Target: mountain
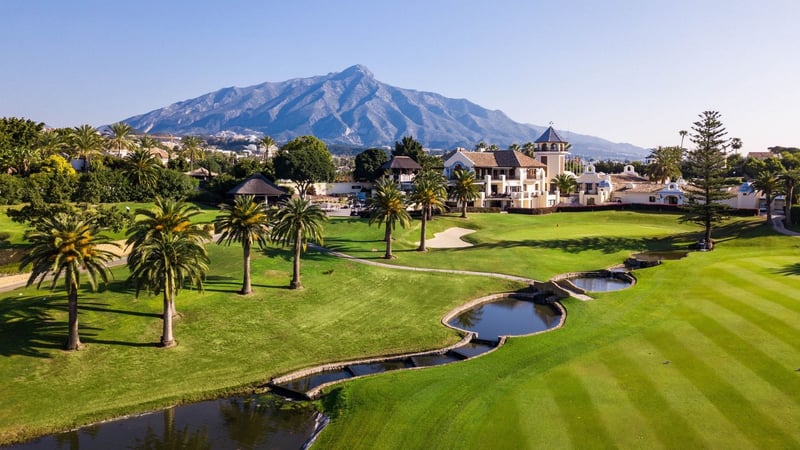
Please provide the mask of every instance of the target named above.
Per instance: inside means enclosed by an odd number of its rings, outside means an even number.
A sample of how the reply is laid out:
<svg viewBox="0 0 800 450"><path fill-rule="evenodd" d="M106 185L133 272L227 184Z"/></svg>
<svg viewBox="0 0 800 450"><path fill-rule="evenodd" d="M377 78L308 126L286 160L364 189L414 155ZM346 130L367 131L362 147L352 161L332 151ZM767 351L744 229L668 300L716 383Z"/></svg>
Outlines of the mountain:
<svg viewBox="0 0 800 450"><path fill-rule="evenodd" d="M314 135L327 143L363 147L392 145L406 135L412 135L427 148L448 150L459 146L471 149L480 141L506 148L511 143L523 144L539 137L546 127L517 123L498 110L488 110L465 99L451 99L435 93L398 88L378 81L365 66L355 65L341 72L307 78L299 78L281 82L269 82L247 87L229 87L143 114L122 120L142 132L158 133L211 135L225 130L245 134L268 134L280 143L301 135ZM613 143L600 138L561 131L562 137L572 144L571 153L599 159L612 158L638 159L646 155L647 150L628 144Z"/></svg>

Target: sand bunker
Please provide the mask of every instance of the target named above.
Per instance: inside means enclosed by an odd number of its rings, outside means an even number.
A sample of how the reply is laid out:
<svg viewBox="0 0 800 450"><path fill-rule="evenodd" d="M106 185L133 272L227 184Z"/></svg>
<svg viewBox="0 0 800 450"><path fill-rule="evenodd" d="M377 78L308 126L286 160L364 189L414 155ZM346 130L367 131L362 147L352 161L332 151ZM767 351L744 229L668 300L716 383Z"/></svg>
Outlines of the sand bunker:
<svg viewBox="0 0 800 450"><path fill-rule="evenodd" d="M434 238L426 241L426 246L430 248L461 248L474 246L472 244L459 239L463 236L474 232L477 230L468 229L457 227L453 227L434 235Z"/></svg>

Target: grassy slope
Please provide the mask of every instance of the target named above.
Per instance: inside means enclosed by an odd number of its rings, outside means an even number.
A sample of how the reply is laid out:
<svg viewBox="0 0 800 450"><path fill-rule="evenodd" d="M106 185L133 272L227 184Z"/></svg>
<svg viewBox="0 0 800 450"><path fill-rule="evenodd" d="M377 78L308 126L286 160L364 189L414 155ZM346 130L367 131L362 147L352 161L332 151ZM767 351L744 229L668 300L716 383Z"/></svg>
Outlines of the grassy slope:
<svg viewBox="0 0 800 450"><path fill-rule="evenodd" d="M504 214L472 214L465 221L456 215L440 217L429 223L427 233L429 238L439 231L455 226L478 230L462 238L478 245L462 249L437 249L424 254L414 252L419 242L419 221L414 221L412 228L396 230L393 248L398 258L389 263L422 267L453 268L482 271L502 272L544 280L556 274L570 271L597 269L620 263L633 252L651 249L662 249L696 240L696 226L676 224L675 216L654 214L646 217L638 213L612 211L601 213L566 213L543 216L527 216ZM368 226L366 221L355 219L338 219L331 222L325 246L359 257L380 259L385 249L382 228Z"/></svg>
<svg viewBox="0 0 800 450"><path fill-rule="evenodd" d="M258 383L297 368L342 359L433 348L454 342L459 336L440 325L439 319L450 309L466 300L489 292L516 289L516 284L466 276L456 282L443 275L416 274L366 267L310 251L303 263L304 291L288 291L291 267L285 251L273 258L260 257L253 262L254 295L243 297L234 293L241 285L241 248L209 245L213 266L205 294L181 291L176 304L184 317L175 323L178 347L166 350L153 347L161 332L160 297L144 296L137 300L121 281L114 283L110 292L82 293L80 331L85 350L69 353L59 350L66 337L66 300L60 292L20 290L0 295L0 378L3 382L3 393L0 397L0 442L184 401L205 398ZM125 280L126 270L116 270L116 280Z"/></svg>
<svg viewBox="0 0 800 450"><path fill-rule="evenodd" d="M680 448L796 448L800 443L800 340L800 239L774 236L762 227L747 227L751 220L729 228L742 233L740 237L722 242L714 252L690 254L689 258L636 272L640 283L633 289L599 295L597 300L585 303L567 299L568 317L565 328L544 335L514 339L497 352L469 362L421 371L395 373L348 382L336 391L337 401L328 403L332 414L339 414L320 438L319 448L535 448L592 447ZM507 266L509 271L527 270L528 265ZM470 266L476 262L457 258L459 265ZM564 214L549 217L566 223ZM604 258L592 268L604 265Z"/></svg>

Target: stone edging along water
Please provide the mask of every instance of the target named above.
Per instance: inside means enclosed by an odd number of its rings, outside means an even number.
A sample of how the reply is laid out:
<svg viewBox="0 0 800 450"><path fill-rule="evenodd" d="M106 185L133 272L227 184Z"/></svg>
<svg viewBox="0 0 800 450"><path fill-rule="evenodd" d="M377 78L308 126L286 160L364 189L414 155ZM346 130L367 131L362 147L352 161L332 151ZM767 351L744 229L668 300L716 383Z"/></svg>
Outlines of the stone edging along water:
<svg viewBox="0 0 800 450"><path fill-rule="evenodd" d="M299 370L271 379L266 385L279 390L286 390L278 386L297 379L328 371L340 370L352 365L367 364L422 356L443 354L467 344L475 338L475 333L449 325L449 321L466 310L504 298L513 296L534 299L534 294L518 292L506 292L489 295L472 300L453 309L442 318L441 323L464 334L463 338L456 344L437 350L405 354L387 355L362 359L329 363ZM498 273L415 267L388 264L359 258L312 244L308 244L316 249L334 256L367 265L398 270L456 274L493 277L527 283L534 287L548 288L555 291L558 296L572 296L582 300L590 300L585 291L569 282L568 278L577 276L616 277L635 284L636 280L631 274L605 270L582 272L573 272L554 276L546 283L518 276ZM324 383L300 394L309 399L313 399L319 396L323 389L345 381L380 374L384 371L349 377ZM561 328L565 322L567 314L566 308L557 301L544 302L559 311L560 317L559 323L551 328L524 335L514 335L515 338L535 335ZM472 359L492 352L504 344L508 336L500 336L498 344L491 350L466 359ZM425 368L429 366L394 369L398 370L413 370ZM568 290L558 283L567 282Z"/></svg>
<svg viewBox="0 0 800 450"><path fill-rule="evenodd" d="M566 284L569 291L575 292L581 294L587 294L588 291L575 285L570 279L581 277L588 278L615 278L629 283L631 287L635 286L637 280L633 275L627 272L622 272L607 270L598 270L594 271L572 272L557 275L552 277L550 280L554 284L564 287L563 284Z"/></svg>
<svg viewBox="0 0 800 450"><path fill-rule="evenodd" d="M271 379L267 385L280 391L285 390L278 385L311 375L328 371L339 370L352 365L365 364L430 355L439 355L466 345L475 338L476 333L451 326L447 322L463 312L469 309L504 298L513 297L521 297L533 300L534 294L515 292L504 292L478 298L457 307L446 314L441 321L443 325L463 333L464 337L457 343L441 349L414 353L394 355L387 355L363 359L330 363L300 370L278 377ZM333 385L346 381L381 374L386 372L370 373L336 380L321 384L301 394L309 399L315 399L321 394L323 390ZM560 316L559 323L551 328L523 335L513 335L513 337L522 337L531 336L551 331L562 327L565 322L567 313L566 309L559 302L552 302L547 305L557 310ZM488 351L462 360L457 362L474 359L493 352L504 344L509 336L499 336L499 340L496 346ZM415 370L427 368L432 366L399 368L392 370Z"/></svg>

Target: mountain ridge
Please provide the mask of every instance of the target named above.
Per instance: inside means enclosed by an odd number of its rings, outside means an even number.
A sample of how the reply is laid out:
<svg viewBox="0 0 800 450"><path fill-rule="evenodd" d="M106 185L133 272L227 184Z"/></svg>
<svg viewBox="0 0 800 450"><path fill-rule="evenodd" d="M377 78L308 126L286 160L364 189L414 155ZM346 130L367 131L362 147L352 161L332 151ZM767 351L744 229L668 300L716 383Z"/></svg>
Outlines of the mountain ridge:
<svg viewBox="0 0 800 450"><path fill-rule="evenodd" d="M338 72L304 78L295 78L279 82L267 82L245 87L230 86L122 120L142 132L211 135L225 130L245 134L268 134L280 143L301 135L314 135L327 143L360 147L391 146L403 136L412 135L426 147L435 149L470 148L481 141L504 148L513 143L523 144L539 137L546 127L515 122L499 110L489 110L465 99L448 98L436 93L395 87L378 81L367 67L357 64ZM575 133L568 133L573 153L589 157L603 158L608 157L640 158L646 155L646 150L629 144L611 142L601 138Z"/></svg>

